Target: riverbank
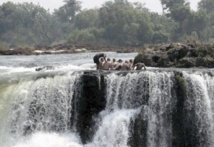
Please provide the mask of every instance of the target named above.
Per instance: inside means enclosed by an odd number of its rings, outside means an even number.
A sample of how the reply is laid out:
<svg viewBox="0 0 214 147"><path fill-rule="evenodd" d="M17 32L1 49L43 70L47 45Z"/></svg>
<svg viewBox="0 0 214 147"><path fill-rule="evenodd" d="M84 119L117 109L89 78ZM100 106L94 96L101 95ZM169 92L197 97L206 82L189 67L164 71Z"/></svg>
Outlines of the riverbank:
<svg viewBox="0 0 214 147"><path fill-rule="evenodd" d="M52 46L44 46L26 47L15 47L8 49L0 50L0 55L36 55L55 54L71 54L85 52L105 52L109 51L112 52L125 53L136 52L143 47L124 47L111 45L94 43L84 43L74 42L76 43L64 44L59 44Z"/></svg>
<svg viewBox="0 0 214 147"><path fill-rule="evenodd" d="M145 63L146 66L155 67L173 67L184 68L199 67L203 67L214 68L214 44L209 44L194 42L180 43L176 43L156 45L130 46L132 47L117 46L104 44L87 43L83 43L75 42L76 43L64 44L59 44L52 46L37 46L33 48L27 48L29 47L21 48L11 48L7 50L0 50L0 55L35 55L58 54L72 54L86 52L107 52L128 53L135 52L140 53L134 58L134 63L141 62Z"/></svg>

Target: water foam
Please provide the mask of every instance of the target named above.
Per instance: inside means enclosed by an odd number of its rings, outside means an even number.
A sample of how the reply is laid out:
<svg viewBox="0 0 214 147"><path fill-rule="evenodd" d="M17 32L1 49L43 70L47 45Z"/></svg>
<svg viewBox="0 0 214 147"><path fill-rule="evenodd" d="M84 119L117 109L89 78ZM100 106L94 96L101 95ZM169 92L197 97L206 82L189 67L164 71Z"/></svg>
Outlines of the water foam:
<svg viewBox="0 0 214 147"><path fill-rule="evenodd" d="M125 110L116 110L112 112L109 113L101 112L105 115L101 116L103 117L97 132L96 133L94 137L93 142L85 146L88 147L115 147L113 146L122 147L128 147L128 139L130 135L129 128L130 122L137 113L139 113L139 109L133 109L127 110L123 109Z"/></svg>
<svg viewBox="0 0 214 147"><path fill-rule="evenodd" d="M13 147L83 147L83 145L81 145L78 137L74 134L68 134L50 133L38 132L18 141Z"/></svg>

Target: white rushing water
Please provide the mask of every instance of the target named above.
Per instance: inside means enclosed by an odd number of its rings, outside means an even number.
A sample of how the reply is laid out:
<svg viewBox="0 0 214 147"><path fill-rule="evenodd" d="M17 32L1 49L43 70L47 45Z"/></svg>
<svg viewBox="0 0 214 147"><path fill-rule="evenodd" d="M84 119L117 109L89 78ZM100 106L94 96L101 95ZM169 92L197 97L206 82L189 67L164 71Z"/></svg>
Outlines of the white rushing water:
<svg viewBox="0 0 214 147"><path fill-rule="evenodd" d="M169 72L152 72L146 71L148 72L135 73L131 74L131 73L125 76L120 76L113 74L108 75L107 81L108 81L107 99L107 108L111 110L117 109L122 108L120 109L140 108L144 105L144 119L147 119L148 123L148 128L147 137L148 135L147 145L152 147L157 146L169 146L173 143L170 142L172 134L172 128L171 124L166 116L172 111L172 94L171 90L173 85L172 78L174 74ZM146 95L150 96L148 102L146 102ZM161 134L161 136L157 134Z"/></svg>
<svg viewBox="0 0 214 147"><path fill-rule="evenodd" d="M108 113L110 112L102 112L105 114L102 114L102 120L98 129L97 132L96 132L92 143L86 145L86 147L109 147L113 146L122 147L128 147L128 143L129 135L129 127L130 121L138 112L139 114L139 110L115 110L115 111Z"/></svg>
<svg viewBox="0 0 214 147"><path fill-rule="evenodd" d="M77 86L78 80L81 76L80 72L71 72L43 77L35 78L21 78L16 82L1 84L0 89L0 143L2 147L93 147L109 147L113 146L122 147L129 147L128 143L131 136L130 131L130 123L135 121L136 117L141 113L143 113L142 119L146 121L147 130L146 135L147 136L146 145L149 147L161 146L162 147L172 146L173 135L172 132L172 112L175 108L176 98L173 94L174 76L173 72L166 72L145 71L138 73L129 73L125 76L122 74L117 74L113 73L106 76L106 108L100 112L99 117L96 122L98 127L93 136L92 141L83 145L77 131L70 126L72 115L72 102L73 89ZM187 119L191 119L194 114L194 124L199 130L198 135L200 139L199 141L202 146L212 146L213 142L213 100L214 78L208 74L204 74L200 72L196 73L191 73L183 72L184 78L186 82L187 97L184 102Z"/></svg>
<svg viewBox="0 0 214 147"><path fill-rule="evenodd" d="M95 65L93 62L93 56L97 53L80 53L82 54L60 55L28 56L0 56L0 132L0 147L19 147L23 146L34 147L51 147L82 146L76 132L72 132L70 124L72 103L73 88L75 88L75 81L78 81L78 77L80 76L79 72L75 74L76 71L91 70L95 70ZM111 52L113 53L106 53L108 57L126 59L133 58L137 53L127 54L118 54ZM51 66L55 69L48 70L34 71L37 67Z"/></svg>
<svg viewBox="0 0 214 147"><path fill-rule="evenodd" d="M191 119L191 115L195 115L196 126L201 129L200 130L197 135L200 136L200 142L201 146L213 146L214 141L213 140L214 134L213 121L213 117L214 111L212 111L213 107L212 103L214 95L210 95L210 92L214 93L212 92L214 91L209 91L208 88L212 88L213 89L214 84L210 82L214 80L214 78L207 75L208 74L197 73L189 74L185 73L184 76L187 82L186 89L187 87L187 98L185 104L185 106L187 110L187 117L189 114ZM194 113L191 112L194 111Z"/></svg>
<svg viewBox="0 0 214 147"><path fill-rule="evenodd" d="M129 147L132 140L136 141L136 137L148 147L172 147L175 140L175 128L173 120L173 114L177 112L177 105L180 100L176 95L177 85L175 75L177 71L182 73L185 84L186 95L184 99L182 110L185 116L181 122L189 127L183 126L185 132L192 131L188 140L197 139L197 146L204 146L213 147L214 128L213 124L214 110L214 76L205 70L191 71L187 70L183 71L173 69L148 69L147 71L124 73L113 72L105 75L105 92L106 106L97 116L93 116L95 122L94 127L95 129L94 134L90 134L92 139L83 144L80 134L76 129L76 114L78 109L74 102L75 95L78 95L78 89L81 93L81 79L84 70L94 70L95 67L91 59L94 54L83 54L79 55L53 56L31 57L25 57L21 60L17 57L9 59L9 63L4 63L5 61L0 64L0 147ZM54 69L48 70L35 71L35 68L47 65L54 66ZM108 54L125 59L132 57L134 54L117 55L113 53ZM35 66L27 67L35 61L39 62ZM138 146L144 146L139 143ZM29 64L25 62L31 61ZM11 66L7 65L11 62ZM44 59L48 57L47 61Z"/></svg>
<svg viewBox="0 0 214 147"><path fill-rule="evenodd" d="M14 147L82 147L84 146L79 143L79 138L77 138L75 134L61 134L63 135L56 133L49 133L39 132L30 136L19 141Z"/></svg>
<svg viewBox="0 0 214 147"><path fill-rule="evenodd" d="M10 146L14 144L19 140L20 140L31 132L36 133L41 131L44 132L60 131L66 133L70 132L70 122L72 106L72 100L73 90L72 90L75 86L75 82L81 74L77 73L68 73L70 74L43 78L28 80L23 79L16 83L11 84L7 85L2 85L0 88L0 105L1 103L0 112L1 110L0 117L1 118L0 125L0 144L7 144L4 146ZM32 136L33 137L32 141L34 141L34 137L38 137L38 135Z"/></svg>

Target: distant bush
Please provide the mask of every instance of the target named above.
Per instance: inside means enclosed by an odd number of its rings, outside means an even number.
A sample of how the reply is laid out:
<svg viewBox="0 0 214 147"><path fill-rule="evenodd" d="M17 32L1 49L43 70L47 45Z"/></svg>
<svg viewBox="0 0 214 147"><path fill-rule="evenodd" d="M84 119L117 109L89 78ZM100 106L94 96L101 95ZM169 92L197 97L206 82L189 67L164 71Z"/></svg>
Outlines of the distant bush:
<svg viewBox="0 0 214 147"><path fill-rule="evenodd" d="M80 30L78 29L72 32L69 36L67 40L68 42L77 41L97 41L102 34L102 29L90 28L86 28L88 29L84 29Z"/></svg>
<svg viewBox="0 0 214 147"><path fill-rule="evenodd" d="M0 41L0 51L4 51L9 49L8 45L5 43Z"/></svg>

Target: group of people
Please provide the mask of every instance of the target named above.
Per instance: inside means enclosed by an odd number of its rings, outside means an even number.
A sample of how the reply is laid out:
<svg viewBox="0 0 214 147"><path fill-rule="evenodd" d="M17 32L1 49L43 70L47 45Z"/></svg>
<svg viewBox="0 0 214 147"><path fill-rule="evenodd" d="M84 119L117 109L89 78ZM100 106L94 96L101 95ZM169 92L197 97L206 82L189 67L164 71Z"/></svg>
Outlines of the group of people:
<svg viewBox="0 0 214 147"><path fill-rule="evenodd" d="M117 61L113 57L112 61L110 58L106 58L106 55L103 53L99 53L95 55L93 59L96 64L97 70L132 70L136 69L137 70L141 70L143 67L145 71L146 69L146 67L144 63L139 63L133 64L133 60L131 59L128 61L124 61L120 59Z"/></svg>

